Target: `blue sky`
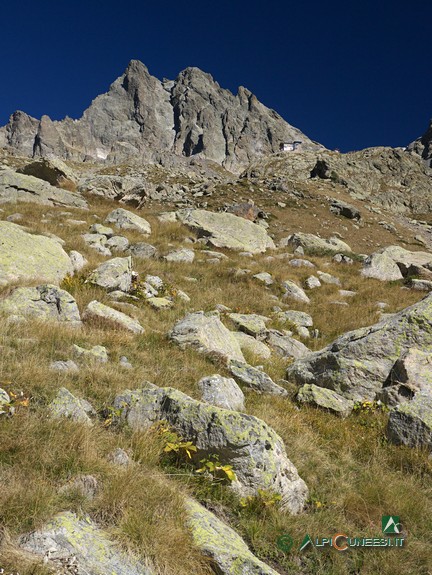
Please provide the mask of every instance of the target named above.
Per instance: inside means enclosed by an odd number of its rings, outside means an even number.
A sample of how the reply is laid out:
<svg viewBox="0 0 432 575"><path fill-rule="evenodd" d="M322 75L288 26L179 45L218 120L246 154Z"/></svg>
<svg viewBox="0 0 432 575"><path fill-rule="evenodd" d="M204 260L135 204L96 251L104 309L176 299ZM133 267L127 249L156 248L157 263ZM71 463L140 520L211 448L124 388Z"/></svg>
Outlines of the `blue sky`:
<svg viewBox="0 0 432 575"><path fill-rule="evenodd" d="M13 111L20 108L36 118L46 113L55 120L68 115L76 119L97 95L107 90L111 82L122 73L131 59L142 60L154 76L173 78L185 67L196 66L211 74L222 86L235 92L240 84L246 86L265 104L278 112L289 122L328 147L345 151L377 145L404 146L424 132L432 113L431 35L432 3L424 0L413 3L394 0L329 1L255 0L165 2L93 0L81 1L23 0L16 4L3 2L1 8L0 61L3 80L0 93L0 125L4 125Z"/></svg>

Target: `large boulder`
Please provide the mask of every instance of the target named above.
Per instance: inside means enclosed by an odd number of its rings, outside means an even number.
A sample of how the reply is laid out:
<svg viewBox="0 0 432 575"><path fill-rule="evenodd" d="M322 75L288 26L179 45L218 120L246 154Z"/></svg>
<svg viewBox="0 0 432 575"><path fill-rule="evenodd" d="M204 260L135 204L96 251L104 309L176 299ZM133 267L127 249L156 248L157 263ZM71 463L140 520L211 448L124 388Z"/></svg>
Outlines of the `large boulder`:
<svg viewBox="0 0 432 575"><path fill-rule="evenodd" d="M74 173L64 162L57 158L53 158L49 159L45 158L40 158L16 171L19 173L29 175L45 181L53 186L69 190L74 191L77 183L77 179Z"/></svg>
<svg viewBox="0 0 432 575"><path fill-rule="evenodd" d="M20 174L11 170L6 170L0 173L0 203L30 202L43 205L76 208L87 209L87 202L79 194L52 186L50 183L31 175Z"/></svg>
<svg viewBox="0 0 432 575"><path fill-rule="evenodd" d="M138 231L145 235L149 235L151 232L151 227L148 221L141 217L129 211L122 208L118 208L110 212L105 220L106 223L114 224L117 228Z"/></svg>
<svg viewBox="0 0 432 575"><path fill-rule="evenodd" d="M282 496L282 507L294 513L300 513L308 496L308 488L287 456L282 439L264 422L254 417L233 411L223 409L194 400L177 390L170 388L158 388L153 385L150 389L128 390L115 398L114 407L120 414L119 418L135 430L146 429L154 423L162 420L167 422L185 441L192 441L197 448L197 452L194 456L197 461L211 454L218 455L221 462L230 464L237 477L231 488L244 495L256 495L259 489L272 490Z"/></svg>
<svg viewBox="0 0 432 575"><path fill-rule="evenodd" d="M87 282L97 285L104 288L109 291L119 290L127 293L130 291L132 284L132 261L131 256L122 258L120 257L114 258L104 262L88 276Z"/></svg>
<svg viewBox="0 0 432 575"><path fill-rule="evenodd" d="M206 238L209 245L220 248L227 248L242 251L246 251L255 254L265 252L267 249L275 247L273 240L269 237L266 231L263 227L243 218L227 213L216 213L198 209L191 209L177 211L177 217L181 222L197 232L200 237Z"/></svg>
<svg viewBox="0 0 432 575"><path fill-rule="evenodd" d="M122 575L151 575L151 571L130 554L122 550L113 543L108 534L101 529L87 516L79 517L71 512L63 512L50 521L40 529L29 534L22 536L19 541L20 547L26 551L34 554L42 560L56 573L73 573L79 575L105 575L109 574Z"/></svg>
<svg viewBox="0 0 432 575"><path fill-rule="evenodd" d="M11 318L17 320L31 318L41 321L46 321L67 322L69 325L76 326L81 324L80 313L75 300L68 292L50 284L47 284L34 287L21 287L14 289L10 295L0 301L0 312L5 314Z"/></svg>
<svg viewBox="0 0 432 575"><path fill-rule="evenodd" d="M428 295L426 298L398 313L384 319L375 325L355 330L342 335L327 347L295 361L287 370L287 378L299 384L313 384L330 389L348 399L356 401L374 400L382 390L396 361L412 347L427 353L432 353L432 295Z"/></svg>
<svg viewBox="0 0 432 575"><path fill-rule="evenodd" d="M352 252L350 246L335 236L328 239L321 238L313 234L298 232L286 238L283 238L280 242L280 247L292 246L294 248L302 247L306 253L316 254L327 253Z"/></svg>
<svg viewBox="0 0 432 575"><path fill-rule="evenodd" d="M382 254L392 259L398 266L403 276L407 276L408 271L411 266L427 267L432 264L432 253L420 251L411 252L399 246L389 246L382 250Z"/></svg>
<svg viewBox="0 0 432 575"><path fill-rule="evenodd" d="M396 262L386 253L374 253L364 260L362 272L360 273L365 277L374 278L383 281L393 281L403 279L403 276Z"/></svg>
<svg viewBox="0 0 432 575"><path fill-rule="evenodd" d="M235 531L220 520L211 512L194 500L188 499L186 503L186 509L188 516L188 524L191 530L195 545L207 556L211 559L215 572L221 575L232 575L236 574L247 575L278 575L278 573L253 555L244 541Z"/></svg>
<svg viewBox="0 0 432 575"><path fill-rule="evenodd" d="M200 352L214 357L226 361L234 359L244 363L245 360L238 342L232 332L227 329L216 315L207 315L202 311L189 314L175 324L168 336L183 348L190 347Z"/></svg>
<svg viewBox="0 0 432 575"><path fill-rule="evenodd" d="M0 287L19 280L39 280L58 284L67 274L73 274L73 265L68 255L56 240L48 237L29 233L19 226L11 222L5 221L0 221Z"/></svg>

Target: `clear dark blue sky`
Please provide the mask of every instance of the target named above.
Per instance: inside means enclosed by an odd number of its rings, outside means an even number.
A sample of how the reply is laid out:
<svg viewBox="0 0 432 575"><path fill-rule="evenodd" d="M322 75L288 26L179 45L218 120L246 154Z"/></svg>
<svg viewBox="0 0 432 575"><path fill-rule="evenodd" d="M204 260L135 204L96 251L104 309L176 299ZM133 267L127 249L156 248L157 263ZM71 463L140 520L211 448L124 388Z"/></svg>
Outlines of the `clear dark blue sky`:
<svg viewBox="0 0 432 575"><path fill-rule="evenodd" d="M37 118L45 113L56 120L68 115L76 119L98 94L104 92L115 78L120 76L131 59L142 60L154 76L173 78L185 67L196 66L212 74L221 86L236 91L239 85L247 86L265 104L279 112L286 120L329 148L338 147L344 151L377 145L405 145L423 133L432 114L431 32L432 2L425 0L415 2L395 0L297 0L216 0L210 1L134 0L21 0L17 2L1 2L0 62L3 80L0 92L0 125L4 125L14 110L20 109Z"/></svg>

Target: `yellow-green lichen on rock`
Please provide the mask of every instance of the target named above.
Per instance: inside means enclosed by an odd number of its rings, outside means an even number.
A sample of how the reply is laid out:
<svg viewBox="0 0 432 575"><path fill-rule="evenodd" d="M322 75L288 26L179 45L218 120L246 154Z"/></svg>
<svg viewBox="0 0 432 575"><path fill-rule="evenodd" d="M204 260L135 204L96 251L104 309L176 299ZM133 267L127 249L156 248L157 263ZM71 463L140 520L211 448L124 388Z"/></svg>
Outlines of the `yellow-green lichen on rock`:
<svg viewBox="0 0 432 575"><path fill-rule="evenodd" d="M282 439L264 421L252 416L216 407L193 399L173 388L160 388L153 387L131 391L128 390L115 398L114 408L120 411L120 420L124 421L133 429L144 429L158 421L167 421L184 440L192 442L198 449L196 456L197 460L210 454L217 454L221 462L230 464L237 477L237 481L233 482L232 489L243 495L255 495L259 489L273 490L282 496L282 506L293 513L301 513L308 494L307 486L299 476L296 468L288 458Z"/></svg>
<svg viewBox="0 0 432 575"><path fill-rule="evenodd" d="M67 274L73 274L73 268L70 258L57 241L48 237L29 233L19 226L11 222L5 221L0 221L0 286L4 286L10 283L21 280L39 280L53 283L58 285Z"/></svg>
<svg viewBox="0 0 432 575"><path fill-rule="evenodd" d="M188 522L195 544L206 556L210 557L217 573L224 575L278 575L275 571L252 554L245 542L234 530L220 520L216 516L194 500L188 499L185 504L188 517Z"/></svg>
<svg viewBox="0 0 432 575"><path fill-rule="evenodd" d="M21 537L19 542L21 548L42 558L57 572L63 565L68 564L74 568L73 572L84 575L151 575L151 570L135 557L122 551L113 544L107 533L101 529L88 517L80 518L72 512L64 512L54 518L41 529Z"/></svg>
<svg viewBox="0 0 432 575"><path fill-rule="evenodd" d="M372 401L380 394L396 361L410 348L416 348L425 352L432 352L432 293L419 302L372 326L352 331L341 336L325 348L297 360L287 368L287 379L302 385L312 384L333 390L347 399L355 401Z"/></svg>

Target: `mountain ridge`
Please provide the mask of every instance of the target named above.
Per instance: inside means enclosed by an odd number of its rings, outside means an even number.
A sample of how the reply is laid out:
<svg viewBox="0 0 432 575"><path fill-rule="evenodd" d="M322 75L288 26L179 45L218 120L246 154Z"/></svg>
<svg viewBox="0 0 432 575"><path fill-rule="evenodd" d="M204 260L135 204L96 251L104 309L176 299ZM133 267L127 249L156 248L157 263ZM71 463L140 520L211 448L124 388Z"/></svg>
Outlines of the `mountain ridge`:
<svg viewBox="0 0 432 575"><path fill-rule="evenodd" d="M220 86L211 75L195 67L189 67L179 73L175 80L159 80L150 74L146 66L138 60L131 60L124 73L111 84L107 92L96 97L78 120L67 117L55 122L45 115L38 120L21 111L14 112L8 124L0 129L0 146L12 148L28 156L58 157L70 160L120 163L133 158L147 162L158 161L161 155L166 152L188 157L195 155L214 161L237 173L255 158L278 151L281 143L286 141L301 140L307 149L323 149L321 145L311 141L305 134L285 121L277 112L265 106L248 90L240 85L236 95Z"/></svg>

